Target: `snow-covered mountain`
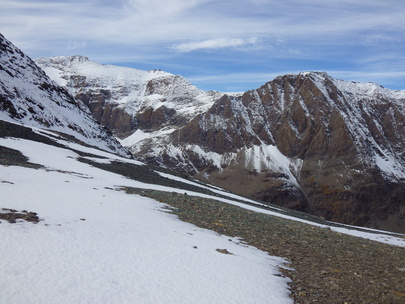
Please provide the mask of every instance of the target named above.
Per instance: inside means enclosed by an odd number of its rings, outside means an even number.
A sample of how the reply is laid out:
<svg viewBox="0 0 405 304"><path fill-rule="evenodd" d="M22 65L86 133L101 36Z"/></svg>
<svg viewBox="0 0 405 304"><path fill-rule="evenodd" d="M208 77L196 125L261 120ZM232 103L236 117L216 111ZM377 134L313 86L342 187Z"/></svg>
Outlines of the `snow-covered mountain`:
<svg viewBox="0 0 405 304"><path fill-rule="evenodd" d="M123 67L102 64L94 62L83 56L40 58L35 61L45 72L59 84L67 88L70 93L89 107L95 119L101 122L119 137L124 138L138 130L148 131L148 136L156 135L155 131L163 129L172 129L185 124L197 114L205 112L214 102L222 94L214 91L208 92L201 91L182 77L158 70L146 71Z"/></svg>
<svg viewBox="0 0 405 304"><path fill-rule="evenodd" d="M208 111L197 116L185 126L158 141L146 143L132 148L136 156L155 161L166 166L178 169L240 194L316 214L335 221L401 231L405 231L405 123L405 92L385 89L376 84L348 82L334 79L324 73L313 72L281 76L259 88L245 93L239 97L225 96L217 101Z"/></svg>
<svg viewBox="0 0 405 304"><path fill-rule="evenodd" d="M334 79L325 73L311 72L280 76L259 88L237 95L226 95L216 92L201 92L183 78L160 71L144 71L95 63L81 56L40 59L36 62L52 77L76 97L88 105L94 117L114 132L136 157L150 163L171 168L247 196L322 216L331 220L405 232L405 186L404 91L388 90L376 84L351 82Z"/></svg>
<svg viewBox="0 0 405 304"><path fill-rule="evenodd" d="M67 134L87 143L109 151L129 156L128 152L118 142L105 127L94 121L87 107L79 101L75 100L65 89L59 86L53 81L26 55L0 34L0 119L18 122L25 125L43 128Z"/></svg>

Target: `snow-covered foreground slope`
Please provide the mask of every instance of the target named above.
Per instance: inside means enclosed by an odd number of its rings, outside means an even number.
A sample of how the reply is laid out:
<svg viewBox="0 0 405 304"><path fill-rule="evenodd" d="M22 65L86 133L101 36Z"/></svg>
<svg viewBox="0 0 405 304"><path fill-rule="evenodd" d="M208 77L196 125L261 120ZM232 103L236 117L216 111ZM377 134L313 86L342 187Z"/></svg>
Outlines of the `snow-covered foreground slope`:
<svg viewBox="0 0 405 304"><path fill-rule="evenodd" d="M0 260L0 303L194 303L264 303L271 299L273 303L292 303L288 296L287 279L276 275L284 259L270 256L266 253L241 243L239 239L219 235L178 220L174 215L164 212L164 205L150 199L125 193L116 189L121 185L142 186L142 184L76 161L78 155L72 151L22 139L0 139L0 145L21 151L30 158L30 162L44 165L46 169L33 169L15 166L0 166L0 191L2 198L2 207L37 212L42 221L37 224L22 221L12 224L2 220L0 227L2 238L0 249L2 256ZM234 255L219 253L216 249L226 249ZM94 149L85 149L98 154Z"/></svg>

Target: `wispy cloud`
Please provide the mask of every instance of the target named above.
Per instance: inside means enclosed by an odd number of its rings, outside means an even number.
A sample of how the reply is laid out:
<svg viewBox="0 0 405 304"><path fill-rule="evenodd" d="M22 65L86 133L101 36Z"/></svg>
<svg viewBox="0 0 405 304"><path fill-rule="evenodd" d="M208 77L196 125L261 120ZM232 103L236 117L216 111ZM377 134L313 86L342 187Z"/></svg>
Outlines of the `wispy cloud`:
<svg viewBox="0 0 405 304"><path fill-rule="evenodd" d="M178 50L187 51L197 49L212 49L211 45L221 45L232 46L250 43L251 36L264 41L281 39L290 42L341 44L347 45L355 42L346 38L359 37L366 43L372 43L382 39L403 38L405 27L404 21L405 5L399 0L376 1L372 0L360 4L358 0L330 2L314 0L293 0L289 1L257 0L216 1L210 0L134 0L108 1L80 0L51 2L47 0L2 0L2 9L0 13L0 27L12 36L39 37L45 41L60 38L66 38L76 40L96 40L100 43L142 44L146 43L176 45Z"/></svg>
<svg viewBox="0 0 405 304"><path fill-rule="evenodd" d="M255 44L258 39L256 38L245 39L227 38L220 38L218 39L212 39L201 41L196 41L174 45L173 48L174 49L181 52L189 52L197 50L206 49L214 49L234 47L239 47L244 45L248 45Z"/></svg>
<svg viewBox="0 0 405 304"><path fill-rule="evenodd" d="M85 48L87 43L85 42L87 41L68 41L67 44L67 48L70 50L78 50L83 49Z"/></svg>
<svg viewBox="0 0 405 304"><path fill-rule="evenodd" d="M123 0L123 7L128 14L133 14L137 17L146 18L152 17L152 18L160 16L160 17L169 16L172 18L181 15L185 12L191 9L208 1L206 0L186 0L188 1L180 0Z"/></svg>

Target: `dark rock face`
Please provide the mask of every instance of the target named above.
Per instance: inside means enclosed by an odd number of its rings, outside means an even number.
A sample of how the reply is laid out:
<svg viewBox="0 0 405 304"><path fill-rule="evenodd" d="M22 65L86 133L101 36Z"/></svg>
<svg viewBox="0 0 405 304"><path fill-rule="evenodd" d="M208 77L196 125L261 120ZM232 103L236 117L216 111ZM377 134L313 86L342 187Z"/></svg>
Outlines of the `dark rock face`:
<svg viewBox="0 0 405 304"><path fill-rule="evenodd" d="M78 93L74 96L88 106L94 118L114 133L117 137L124 138L130 135L137 129L152 131L157 130L168 124L175 124L182 119L176 116L176 111L163 105L155 109L150 105L132 114L124 107L118 103L112 102L115 97L113 91L105 89L98 89L82 91L88 86L85 77L79 77L71 76L71 81L75 84L72 86ZM155 94L154 91L158 85L155 80L147 82L146 87L146 93L150 95ZM167 86L168 79L162 82Z"/></svg>
<svg viewBox="0 0 405 304"><path fill-rule="evenodd" d="M162 148L157 162L188 173L240 194L264 201L315 214L333 221L405 232L405 169L404 150L405 144L404 93L386 90L374 84L359 84L335 80L323 73L308 73L280 77L256 90L248 91L240 97L223 96L206 112L197 116L186 125L173 133L164 143L172 148ZM137 156L147 155L147 150L141 150ZM283 167L276 162L286 162ZM173 147L177 148L177 152L173 154Z"/></svg>
<svg viewBox="0 0 405 304"><path fill-rule="evenodd" d="M76 95L76 99L81 100L89 109L92 114L94 119L103 125L107 128L112 132L120 137L124 137L130 135L135 128L136 124L133 118L125 111L116 104L105 102L111 97L111 93L107 90L99 90L101 91L94 92L80 93Z"/></svg>
<svg viewBox="0 0 405 304"><path fill-rule="evenodd" d="M176 111L165 106L162 106L155 110L151 107L146 108L143 112L136 115L136 120L139 128L143 130L157 130L169 123L172 125L176 125L178 119L179 118L175 117Z"/></svg>

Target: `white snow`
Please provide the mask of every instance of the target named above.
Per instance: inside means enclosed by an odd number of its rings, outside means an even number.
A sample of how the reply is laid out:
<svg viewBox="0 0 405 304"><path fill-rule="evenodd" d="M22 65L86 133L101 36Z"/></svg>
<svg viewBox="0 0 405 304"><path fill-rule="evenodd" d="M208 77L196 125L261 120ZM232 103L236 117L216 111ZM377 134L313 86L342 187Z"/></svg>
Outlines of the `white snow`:
<svg viewBox="0 0 405 304"><path fill-rule="evenodd" d="M377 166L384 172L389 176L393 176L398 178L401 179L405 179L405 172L400 169L400 164L398 165L395 159L389 155L385 154L385 157L381 157L381 156L376 154L375 157L375 161Z"/></svg>
<svg viewBox="0 0 405 304"><path fill-rule="evenodd" d="M119 139L119 141L123 146L128 147L132 147L146 139L152 138L156 138L161 136L169 134L176 130L177 129L171 128L164 128L157 131L151 132L144 132L143 130L139 129L129 136L123 139Z"/></svg>
<svg viewBox="0 0 405 304"><path fill-rule="evenodd" d="M2 220L0 227L2 234L0 268L0 303L20 303L266 303L270 298L272 303L293 303L288 296L287 278L280 277L278 267L285 263L285 259L270 256L266 253L243 243L239 239L220 235L180 221L170 213L162 212L164 205L153 200L139 196L126 194L117 190L117 185L138 186L148 186L76 161L76 152L26 140L0 139L0 145L19 150L33 162L43 164L47 169L32 169L14 166L0 166L0 189L2 196L2 207L37 212L42 221L36 224L21 221L14 225ZM234 255L219 254L215 249L226 249Z"/></svg>
<svg viewBox="0 0 405 304"><path fill-rule="evenodd" d="M266 169L269 169L276 172L281 172L287 174L292 182L297 185L299 184L290 170L290 167L296 170L301 166L296 164L291 160L280 152L278 148L274 145L266 145L263 143L259 146L254 144L252 147L244 149L245 157L245 166L248 168L252 168L259 172L260 172Z"/></svg>

